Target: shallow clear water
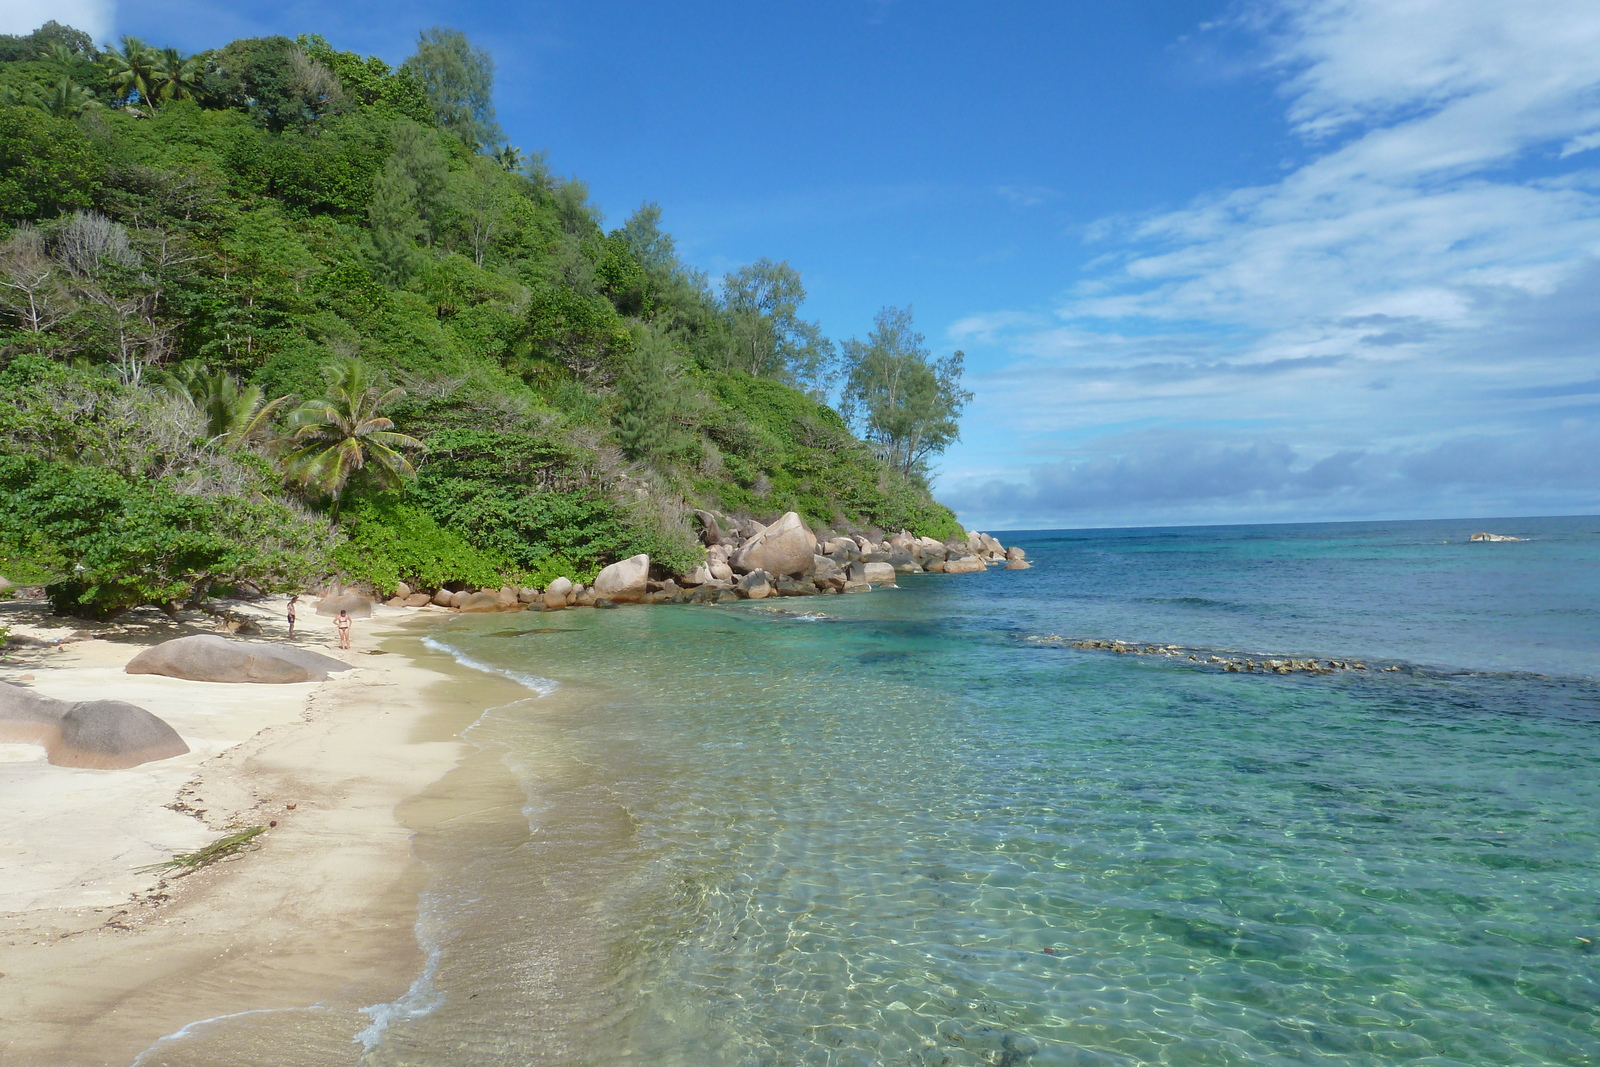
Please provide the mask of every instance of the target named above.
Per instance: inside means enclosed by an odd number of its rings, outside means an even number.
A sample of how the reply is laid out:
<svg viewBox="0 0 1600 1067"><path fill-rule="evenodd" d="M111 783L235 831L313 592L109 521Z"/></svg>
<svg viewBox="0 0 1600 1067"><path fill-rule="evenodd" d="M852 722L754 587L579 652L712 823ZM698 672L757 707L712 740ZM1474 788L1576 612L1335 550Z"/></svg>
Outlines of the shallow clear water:
<svg viewBox="0 0 1600 1067"><path fill-rule="evenodd" d="M469 736L517 785L466 825L424 834L417 847L434 872L422 926L437 954L434 972L370 1039L372 1064L1593 1064L1600 1056L1600 622L1600 519L1018 534L1037 564L1031 571L905 578L902 589L808 600L458 619L435 633L437 643L486 667L557 680L558 690L490 711ZM1427 665L1394 674L1230 675L1182 661L1042 647L1025 639L1047 633ZM1462 545L1477 528L1538 538L1518 544Z"/></svg>

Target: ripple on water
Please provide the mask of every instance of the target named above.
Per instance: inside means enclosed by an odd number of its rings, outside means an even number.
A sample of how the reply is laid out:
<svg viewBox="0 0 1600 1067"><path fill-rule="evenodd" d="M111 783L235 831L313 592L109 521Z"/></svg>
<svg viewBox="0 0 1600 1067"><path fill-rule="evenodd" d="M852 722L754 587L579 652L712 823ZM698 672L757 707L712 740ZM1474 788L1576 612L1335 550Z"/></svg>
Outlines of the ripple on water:
<svg viewBox="0 0 1600 1067"><path fill-rule="evenodd" d="M1152 669L1129 656L1041 656L1014 639L1017 609L936 591L926 596L831 598L828 627L737 608L653 609L578 616L572 633L541 634L537 644L454 635L464 653L494 666L593 687L580 713L528 707L484 727L530 762L524 785L543 800L534 834L505 854L506 884L526 894L575 892L540 840L588 810L548 791L548 765L583 767L591 799L625 812L627 831L605 857L615 870L556 916L606 945L605 985L617 1007L589 1025L571 1062L675 1064L1175 1064L1589 1064L1600 1043L1600 806L1592 683L1506 674L1327 680ZM443 968L457 984L445 997L471 995L470 970ZM408 1033L408 1048L428 1048L425 1019ZM496 1055L519 1050L509 1018ZM518 1017L538 1018L539 999L528 992Z"/></svg>

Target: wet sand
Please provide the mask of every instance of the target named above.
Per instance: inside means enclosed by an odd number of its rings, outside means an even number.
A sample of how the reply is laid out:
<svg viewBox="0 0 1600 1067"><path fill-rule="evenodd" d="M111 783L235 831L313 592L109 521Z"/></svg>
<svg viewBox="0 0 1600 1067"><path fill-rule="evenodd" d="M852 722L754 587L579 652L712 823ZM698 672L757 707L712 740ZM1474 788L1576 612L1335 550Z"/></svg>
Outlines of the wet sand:
<svg viewBox="0 0 1600 1067"><path fill-rule="evenodd" d="M413 830L452 815L449 805L401 805L459 766L468 747L458 736L487 706L526 694L518 686L469 671L423 646L411 613L380 609L380 617L359 623L353 652L337 653L330 620L315 618L301 605L309 645L358 666L319 685L227 685L123 674L120 667L150 641L200 630L155 620L52 649L31 648L0 663L0 681L24 678L41 693L66 699L119 698L140 704L171 722L194 750L188 755L119 772L53 767L22 745L0 751L0 1064L4 1066L249 1063L357 1063L364 1047L352 1038L372 1021L361 1009L401 997L426 964L414 930L424 873L411 847ZM133 868L194 849L239 826L272 824L256 850L165 882ZM17 629L48 637L49 617L34 619L13 611L3 620ZM265 638L282 638L282 619L267 618ZM280 602L255 608L281 615Z"/></svg>

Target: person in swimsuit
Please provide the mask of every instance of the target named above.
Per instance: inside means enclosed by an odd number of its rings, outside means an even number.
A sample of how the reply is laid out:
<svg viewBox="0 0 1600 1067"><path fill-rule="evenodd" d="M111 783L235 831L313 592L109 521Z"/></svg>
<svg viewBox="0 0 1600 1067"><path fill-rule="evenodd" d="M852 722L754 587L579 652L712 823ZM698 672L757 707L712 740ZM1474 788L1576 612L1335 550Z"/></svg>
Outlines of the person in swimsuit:
<svg viewBox="0 0 1600 1067"><path fill-rule="evenodd" d="M296 607L298 599L298 595L292 595L289 600L286 607L286 616L288 624L288 637L293 640L296 620Z"/></svg>
<svg viewBox="0 0 1600 1067"><path fill-rule="evenodd" d="M341 609L335 621L339 636L340 648L348 651L351 647L351 620L346 610Z"/></svg>

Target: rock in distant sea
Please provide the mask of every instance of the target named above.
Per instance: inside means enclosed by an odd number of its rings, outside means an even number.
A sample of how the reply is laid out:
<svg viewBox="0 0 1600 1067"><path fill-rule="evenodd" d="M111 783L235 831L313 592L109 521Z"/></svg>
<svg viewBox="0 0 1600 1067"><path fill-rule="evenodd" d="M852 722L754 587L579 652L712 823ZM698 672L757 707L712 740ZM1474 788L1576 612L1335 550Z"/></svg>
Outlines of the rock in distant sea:
<svg viewBox="0 0 1600 1067"><path fill-rule="evenodd" d="M1484 532L1471 534L1470 541L1475 542L1516 542L1524 539L1507 535L1500 535Z"/></svg>
<svg viewBox="0 0 1600 1067"><path fill-rule="evenodd" d="M142 651L126 665L125 672L131 674L154 674L190 680L241 683L281 684L324 680L330 673L351 670L351 666L336 659L293 646L235 640L213 635L196 635L167 641Z"/></svg>

